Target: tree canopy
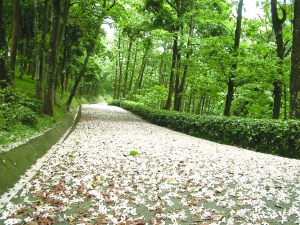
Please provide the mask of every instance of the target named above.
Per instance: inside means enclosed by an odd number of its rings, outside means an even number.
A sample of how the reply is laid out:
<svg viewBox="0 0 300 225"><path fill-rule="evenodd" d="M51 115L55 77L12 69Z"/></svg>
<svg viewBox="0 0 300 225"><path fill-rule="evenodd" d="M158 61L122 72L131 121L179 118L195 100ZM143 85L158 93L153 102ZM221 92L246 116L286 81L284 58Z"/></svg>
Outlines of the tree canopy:
<svg viewBox="0 0 300 225"><path fill-rule="evenodd" d="M99 1L47 0L23 1L16 0L12 2L0 1L0 70L1 88L12 85L15 79L20 79L24 76L30 76L36 80L36 97L44 102L44 112L49 115L53 115L53 105L57 101L63 101L67 110L74 97L80 98L85 95L120 99L124 98L141 102L152 107L189 113L248 117L253 118L300 119L299 96L298 45L299 15L298 0L290 1L265 0L257 1L256 8L247 8L243 0L212 1L188 0L103 0ZM104 23L115 34L109 38L105 37ZM249 12L259 9L261 14L248 18L245 12Z"/></svg>

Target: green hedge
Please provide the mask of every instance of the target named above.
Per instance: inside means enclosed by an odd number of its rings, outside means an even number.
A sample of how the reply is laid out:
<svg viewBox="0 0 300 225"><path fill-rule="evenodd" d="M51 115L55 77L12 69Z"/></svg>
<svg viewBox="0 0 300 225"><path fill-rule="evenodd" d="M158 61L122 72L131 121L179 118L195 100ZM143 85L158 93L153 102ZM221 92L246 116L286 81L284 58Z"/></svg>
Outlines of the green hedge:
<svg viewBox="0 0 300 225"><path fill-rule="evenodd" d="M300 122L296 120L285 121L268 119L248 119L236 117L212 116L201 116L193 114L181 113L173 111L169 111L154 109L135 102L124 101L120 104L120 100L114 100L108 104L119 106L127 110L132 112L146 120L157 125L167 127L171 129L198 137L216 142L240 147L253 150L259 152L292 158L300 159Z"/></svg>

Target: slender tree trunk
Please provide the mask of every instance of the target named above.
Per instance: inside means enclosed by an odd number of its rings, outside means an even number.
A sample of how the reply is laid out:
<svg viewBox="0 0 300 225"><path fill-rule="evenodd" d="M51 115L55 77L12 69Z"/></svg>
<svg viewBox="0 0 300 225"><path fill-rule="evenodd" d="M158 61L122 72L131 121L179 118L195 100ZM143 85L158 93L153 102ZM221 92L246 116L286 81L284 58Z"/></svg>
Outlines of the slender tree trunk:
<svg viewBox="0 0 300 225"><path fill-rule="evenodd" d="M228 89L226 97L226 101L224 111L224 116L230 116L231 112L231 105L233 100L235 84L234 80L235 78L234 72L230 74L227 86L228 86ZM234 57L237 57L238 53L239 44L240 42L241 30L242 16L243 0L240 0L238 4L238 13L236 27L235 33L234 48L234 53L233 51ZM235 63L232 65L232 69L235 70L237 69L237 63Z"/></svg>
<svg viewBox="0 0 300 225"><path fill-rule="evenodd" d="M86 72L89 59L93 52L96 44L96 41L93 42L89 45L91 46L88 46L85 60L81 70L75 82L69 97L65 105L66 106L66 110L69 111L70 106L74 96L75 96L76 92L77 89L79 84L85 73Z"/></svg>
<svg viewBox="0 0 300 225"><path fill-rule="evenodd" d="M283 40L282 27L282 26L286 19L286 11L283 7L281 10L282 10L282 17L283 18L279 19L277 7L277 0L271 0L271 5L272 23L275 34L277 49L277 56L280 60L281 61L284 59L284 53L285 49ZM276 79L273 83L274 88L273 91L274 100L273 109L273 114L272 118L277 120L280 116L281 101L282 95L282 83L280 80ZM279 68L279 69L278 73L280 77L284 76L281 68ZM282 62L278 62L280 67L281 66Z"/></svg>
<svg viewBox="0 0 300 225"><path fill-rule="evenodd" d="M135 95L137 91L137 89L141 87L142 80L144 71L145 70L146 62L146 57L149 49L146 49L145 53L144 54L142 59L142 63L139 73L138 77L136 81L133 93L133 95Z"/></svg>
<svg viewBox="0 0 300 225"><path fill-rule="evenodd" d="M125 98L126 97L127 89L128 74L129 70L129 65L131 56L131 52L133 41L134 40L130 39L129 44L127 55L127 59L125 73L124 81L123 92L123 98Z"/></svg>
<svg viewBox="0 0 300 225"><path fill-rule="evenodd" d="M10 84L12 85L12 80L9 73L7 62L8 57L7 53L8 49L7 50L6 36L6 32L4 20L3 5L3 0L0 0L0 87L3 88L4 88Z"/></svg>
<svg viewBox="0 0 300 225"><path fill-rule="evenodd" d="M61 99L63 98L64 92L64 90L65 76L67 65L68 67L67 60L67 48L68 47L64 46L63 54L63 58L61 64L61 78L60 76L61 80L60 79L61 87Z"/></svg>
<svg viewBox="0 0 300 225"><path fill-rule="evenodd" d="M44 112L46 115L53 116L54 114L54 100L55 94L54 92L55 76L57 68L57 58L59 51L58 46L59 37L60 15L61 4L61 0L52 0L52 15L51 24L50 41L49 52L47 73L46 79L46 83L44 97Z"/></svg>
<svg viewBox="0 0 300 225"><path fill-rule="evenodd" d="M20 0L14 0L13 7L13 21L12 36L12 40L10 50L10 59L9 63L10 71L10 75L12 79L13 80L14 80L15 74L15 68L17 53L18 42L19 24L19 16Z"/></svg>
<svg viewBox="0 0 300 225"><path fill-rule="evenodd" d="M67 91L69 90L69 83L70 75L70 71L69 64L66 68L66 77L65 81L64 90Z"/></svg>
<svg viewBox="0 0 300 225"><path fill-rule="evenodd" d="M39 70L38 75L36 78L36 97L41 100L43 99L43 83L44 79L45 61L46 42L47 26L48 10L49 0L45 0L44 3L42 24L42 33L40 45L39 54Z"/></svg>
<svg viewBox="0 0 300 225"><path fill-rule="evenodd" d="M175 92L174 101L174 109L175 111L179 111L180 110L179 101L178 102L180 93L179 89L180 83L181 64L181 55L178 49L178 53L176 59L177 61L176 66L175 81L174 94Z"/></svg>
<svg viewBox="0 0 300 225"><path fill-rule="evenodd" d="M140 73L141 74L140 77L138 85L138 89L142 89L142 84L144 76L144 72L146 67L146 59L144 59L142 63L142 65Z"/></svg>
<svg viewBox="0 0 300 225"><path fill-rule="evenodd" d="M123 69L123 64L121 52L121 36L119 35L118 45L119 55L119 77L117 91L117 96L116 96L118 100L120 98L121 90L122 77Z"/></svg>
<svg viewBox="0 0 300 225"><path fill-rule="evenodd" d="M62 49L61 48L63 44L63 40L65 36L65 32L66 26L68 22L68 17L71 4L70 5L70 0L62 0L63 6L62 16L62 21L60 25L59 37L58 44L58 49ZM63 91L64 75L63 73L62 75L62 71L65 71L65 65L67 65L65 62L65 54L64 54L62 59L61 66L57 67L57 69L55 79L55 91L59 85L60 84L62 85L62 89ZM59 77L61 78L59 83Z"/></svg>
<svg viewBox="0 0 300 225"><path fill-rule="evenodd" d="M191 42L190 38L191 39L193 35L194 23L194 15L191 15L189 27L189 37L187 45L186 62L184 66L183 75L181 79L180 83L175 90L174 109L174 110L179 111L180 111L181 106L182 102L182 95L183 95L187 77L188 73L189 65L188 65L191 54L191 48L190 50ZM194 0L191 0L191 9L195 8L194 7Z"/></svg>
<svg viewBox="0 0 300 225"><path fill-rule="evenodd" d="M173 47L172 60L170 76L169 84L169 88L168 97L166 103L164 107L165 110L170 110L172 103L172 98L174 91L175 87L174 86L174 78L177 61L178 51L178 35L179 34L175 33L173 39ZM179 30L179 29L180 28L176 29Z"/></svg>
<svg viewBox="0 0 300 225"><path fill-rule="evenodd" d="M117 99L117 90L118 86L117 88L118 84L117 86L118 82L118 60L116 57L115 72L114 87L114 97L112 98Z"/></svg>
<svg viewBox="0 0 300 225"><path fill-rule="evenodd" d="M134 59L132 67L131 75L128 89L128 92L130 92L132 88L134 76L136 66L137 56L137 41L136 43L136 47Z"/></svg>
<svg viewBox="0 0 300 225"><path fill-rule="evenodd" d="M294 7L293 35L292 52L291 60L292 60L291 64L290 85L290 106L289 117L292 119L300 119L300 0L295 0Z"/></svg>

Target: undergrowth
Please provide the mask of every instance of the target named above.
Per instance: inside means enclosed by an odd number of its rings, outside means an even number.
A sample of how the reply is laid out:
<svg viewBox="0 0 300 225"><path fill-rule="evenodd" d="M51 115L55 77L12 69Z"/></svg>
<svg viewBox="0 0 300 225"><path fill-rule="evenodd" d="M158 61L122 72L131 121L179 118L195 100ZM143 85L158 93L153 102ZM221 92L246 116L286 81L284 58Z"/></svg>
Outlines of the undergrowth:
<svg viewBox="0 0 300 225"><path fill-rule="evenodd" d="M0 115L1 113L0 122L0 149L11 143L23 141L28 139L54 126L57 122L62 120L66 114L63 104L64 99L57 99L56 104L54 107L54 111L55 117L50 117L43 114L43 102L35 98L35 81L24 75L23 79L15 79L14 83L14 87L9 86L6 88L0 90ZM74 101L71 106L73 107L78 103Z"/></svg>

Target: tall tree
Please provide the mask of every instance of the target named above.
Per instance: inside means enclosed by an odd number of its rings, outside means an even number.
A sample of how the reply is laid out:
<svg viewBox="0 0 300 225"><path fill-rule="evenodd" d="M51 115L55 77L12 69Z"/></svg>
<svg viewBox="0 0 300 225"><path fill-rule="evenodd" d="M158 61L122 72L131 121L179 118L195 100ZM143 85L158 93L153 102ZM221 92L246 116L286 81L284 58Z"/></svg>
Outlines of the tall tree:
<svg viewBox="0 0 300 225"><path fill-rule="evenodd" d="M57 66L58 55L59 51L58 46L59 48L59 38L60 24L61 4L61 0L52 0L52 15L51 24L50 41L49 52L48 61L48 65L46 75L46 83L44 97L44 112L46 115L53 116L54 114L54 99L55 95L54 91L55 77Z"/></svg>
<svg viewBox="0 0 300 225"><path fill-rule="evenodd" d="M277 0L271 0L272 25L275 34L277 50L277 56L279 59L279 69L278 74L283 77L283 72L281 67L282 63L283 58L284 60L285 48L283 38L283 25L286 20L287 16L287 13L285 8L281 7L282 14L282 18L279 18ZM273 109L273 113L272 118L274 119L278 119L280 115L281 102L282 94L282 84L280 80L279 79L275 79L273 83L274 88L273 91L274 100Z"/></svg>
<svg viewBox="0 0 300 225"><path fill-rule="evenodd" d="M38 72L36 78L36 97L41 100L43 99L43 83L44 79L45 63L45 57L46 43L47 27L48 10L49 0L44 0L44 4L42 18L42 32L40 44L39 55L39 67Z"/></svg>
<svg viewBox="0 0 300 225"><path fill-rule="evenodd" d="M175 75L177 69L177 74L179 73L180 69L180 62L179 43L178 44L179 38L179 32L181 28L180 21L184 11L183 11L186 5L182 3L185 2L180 0L175 0L173 3L169 1L167 1L167 2L172 9L176 12L176 17L177 21L176 21L174 26L171 31L172 31L173 35L172 61L170 75L169 86L169 90L168 97L166 103L164 107L165 110L170 110L172 103L172 97L175 90Z"/></svg>
<svg viewBox="0 0 300 225"><path fill-rule="evenodd" d="M94 50L96 43L96 39L94 39L89 42L86 47L86 56L81 70L75 81L74 85L72 89L69 97L65 105L66 106L66 110L69 110L72 100L75 95L77 88L87 69L87 66L90 58Z"/></svg>
<svg viewBox="0 0 300 225"><path fill-rule="evenodd" d="M185 55L186 62L184 66L183 74L180 83L179 80L180 78L179 75L180 70L176 75L175 86L174 109L174 110L179 111L181 107L182 99L182 95L183 95L189 68L189 66L188 62L192 53L191 44L191 39L193 35L194 25L194 15L193 13L190 17L189 28L189 35L187 43L187 48L186 57ZM193 9L194 7L194 0L191 0L190 3L190 9Z"/></svg>
<svg viewBox="0 0 300 225"><path fill-rule="evenodd" d="M4 18L3 1L4 0L0 0L0 86L3 88L10 84L12 84L12 82L8 69L7 64L7 60L8 56L7 52L6 33Z"/></svg>
<svg viewBox="0 0 300 225"><path fill-rule="evenodd" d="M237 19L236 27L235 31L235 35L233 52L233 56L237 58L239 45L240 44L241 28L242 16L243 0L240 0L238 4ZM235 82L235 74L234 76L235 71L232 71L229 76L228 85L227 83L228 88L226 98L226 100L224 112L224 116L230 116L230 114L231 106L234 94ZM235 61L232 65L232 69L235 70L237 69L237 64Z"/></svg>
<svg viewBox="0 0 300 225"><path fill-rule="evenodd" d="M292 119L300 119L300 0L295 0L294 5L293 36L291 63L290 84L290 108L289 117Z"/></svg>
<svg viewBox="0 0 300 225"><path fill-rule="evenodd" d="M10 70L10 75L14 80L15 73L15 69L17 53L18 40L19 26L19 16L20 0L14 0L13 7L13 23L12 34L12 38L10 50L10 60L9 64Z"/></svg>

